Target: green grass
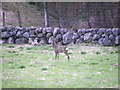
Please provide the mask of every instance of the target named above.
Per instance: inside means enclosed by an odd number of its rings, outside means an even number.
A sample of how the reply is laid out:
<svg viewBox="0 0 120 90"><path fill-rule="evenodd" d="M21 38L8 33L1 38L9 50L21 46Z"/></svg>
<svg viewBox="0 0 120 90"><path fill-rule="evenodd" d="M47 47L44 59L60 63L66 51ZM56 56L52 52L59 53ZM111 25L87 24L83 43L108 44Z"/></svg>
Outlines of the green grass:
<svg viewBox="0 0 120 90"><path fill-rule="evenodd" d="M81 45L83 46L75 45L70 45L69 48L70 61L68 61L66 56L64 54L60 54L59 59L60 60L55 60L54 57L54 53L51 46L50 45L42 46L34 46L14 45L5 45L0 47L3 48L0 53L2 56L2 76L3 74L2 81L2 87L5 88L99 88L103 87L104 88L113 87L113 88L118 86L118 68L120 68L120 66L115 66L115 64L118 64L118 54L119 52L117 47L111 47L91 46L87 46ZM10 46L14 46L14 48L12 47Z"/></svg>
<svg viewBox="0 0 120 90"><path fill-rule="evenodd" d="M14 48L16 46L12 44L10 44L6 46L9 48Z"/></svg>

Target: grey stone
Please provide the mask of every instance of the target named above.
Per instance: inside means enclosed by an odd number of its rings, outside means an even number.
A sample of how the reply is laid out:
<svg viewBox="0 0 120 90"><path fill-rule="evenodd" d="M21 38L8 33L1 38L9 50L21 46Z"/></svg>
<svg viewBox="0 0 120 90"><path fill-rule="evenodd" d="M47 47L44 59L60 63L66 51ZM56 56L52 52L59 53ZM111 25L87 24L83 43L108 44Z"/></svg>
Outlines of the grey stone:
<svg viewBox="0 0 120 90"><path fill-rule="evenodd" d="M39 43L39 45L45 45L46 44L44 40L41 40Z"/></svg>
<svg viewBox="0 0 120 90"><path fill-rule="evenodd" d="M79 36L84 35L82 33L82 29L79 29L77 32Z"/></svg>
<svg viewBox="0 0 120 90"><path fill-rule="evenodd" d="M10 32L10 36L13 36L14 34L14 32Z"/></svg>
<svg viewBox="0 0 120 90"><path fill-rule="evenodd" d="M115 43L116 45L120 45L120 35L116 37L115 38Z"/></svg>
<svg viewBox="0 0 120 90"><path fill-rule="evenodd" d="M11 32L9 31L14 31L15 29L15 27L9 26L11 27L6 27L4 28L5 30Z"/></svg>
<svg viewBox="0 0 120 90"><path fill-rule="evenodd" d="M8 42L10 44L14 44L14 38L13 37L9 37Z"/></svg>
<svg viewBox="0 0 120 90"><path fill-rule="evenodd" d="M38 28L36 27L30 27L30 30L36 30Z"/></svg>
<svg viewBox="0 0 120 90"><path fill-rule="evenodd" d="M22 35L21 31L18 31L16 35L18 37L22 37Z"/></svg>
<svg viewBox="0 0 120 90"><path fill-rule="evenodd" d="M23 32L23 37L27 38L28 39L30 35L29 32L25 32L24 34Z"/></svg>
<svg viewBox="0 0 120 90"><path fill-rule="evenodd" d="M80 44L84 42L83 38L80 38L76 40L76 44Z"/></svg>
<svg viewBox="0 0 120 90"><path fill-rule="evenodd" d="M54 31L52 27L47 27L45 28L47 33L53 33L53 31Z"/></svg>
<svg viewBox="0 0 120 90"><path fill-rule="evenodd" d="M55 36L60 33L60 29L58 28L54 28L53 35L54 36Z"/></svg>
<svg viewBox="0 0 120 90"><path fill-rule="evenodd" d="M46 37L48 38L52 36L52 33L47 33Z"/></svg>
<svg viewBox="0 0 120 90"><path fill-rule="evenodd" d="M60 31L61 34L63 35L68 32L68 30L63 28L61 28Z"/></svg>
<svg viewBox="0 0 120 90"><path fill-rule="evenodd" d="M82 34L85 34L86 33L86 29L82 29Z"/></svg>
<svg viewBox="0 0 120 90"><path fill-rule="evenodd" d="M0 27L0 31L2 32L6 31L5 28L6 27Z"/></svg>
<svg viewBox="0 0 120 90"><path fill-rule="evenodd" d="M25 38L17 38L15 41L16 44L24 44L28 43L28 40Z"/></svg>
<svg viewBox="0 0 120 90"><path fill-rule="evenodd" d="M78 29L77 33L82 33L82 29Z"/></svg>
<svg viewBox="0 0 120 90"><path fill-rule="evenodd" d="M85 33L93 32L92 31L92 29L88 29L84 30L87 31Z"/></svg>
<svg viewBox="0 0 120 90"><path fill-rule="evenodd" d="M96 33L100 30L98 28L90 28L93 30L91 31Z"/></svg>
<svg viewBox="0 0 120 90"><path fill-rule="evenodd" d="M67 32L67 33L63 35L63 44L67 44L71 43L73 35L73 33L71 32Z"/></svg>
<svg viewBox="0 0 120 90"><path fill-rule="evenodd" d="M0 44L6 44L6 41L4 40L0 40Z"/></svg>
<svg viewBox="0 0 120 90"><path fill-rule="evenodd" d="M104 38L103 39L103 45L106 46L112 46L112 41L110 39Z"/></svg>
<svg viewBox="0 0 120 90"><path fill-rule="evenodd" d="M57 34L56 38L58 38L62 39L62 35L61 34Z"/></svg>
<svg viewBox="0 0 120 90"><path fill-rule="evenodd" d="M20 31L24 31L25 29L26 28L17 27L16 29Z"/></svg>
<svg viewBox="0 0 120 90"><path fill-rule="evenodd" d="M72 39L74 40L79 38L79 35L77 33L73 33L73 35Z"/></svg>
<svg viewBox="0 0 120 90"><path fill-rule="evenodd" d="M35 30L30 30L30 35L35 35Z"/></svg>
<svg viewBox="0 0 120 90"><path fill-rule="evenodd" d="M101 38L98 40L98 44L103 45L103 38Z"/></svg>
<svg viewBox="0 0 120 90"><path fill-rule="evenodd" d="M61 34L57 34L57 36L55 38L56 43L61 41L62 39L62 35Z"/></svg>
<svg viewBox="0 0 120 90"><path fill-rule="evenodd" d="M43 35L44 34L40 33L38 34L37 35L38 39L39 38L43 37Z"/></svg>
<svg viewBox="0 0 120 90"><path fill-rule="evenodd" d="M53 43L53 37L51 37L48 39L48 43L51 44Z"/></svg>
<svg viewBox="0 0 120 90"><path fill-rule="evenodd" d="M115 37L112 33L110 36L109 34L109 39L113 41L115 41Z"/></svg>
<svg viewBox="0 0 120 90"><path fill-rule="evenodd" d="M96 34L94 34L92 40L96 40L100 39L100 35Z"/></svg>
<svg viewBox="0 0 120 90"><path fill-rule="evenodd" d="M86 33L84 36L84 40L87 44L88 43L92 41L92 38L91 33Z"/></svg>
<svg viewBox="0 0 120 90"><path fill-rule="evenodd" d="M42 39L41 37L40 43L43 44L41 43L48 44L48 40L44 37Z"/></svg>
<svg viewBox="0 0 120 90"><path fill-rule="evenodd" d="M46 29L47 28L43 28L42 32L45 36L47 34Z"/></svg>
<svg viewBox="0 0 120 90"><path fill-rule="evenodd" d="M35 35L30 35L31 39L32 38L38 37Z"/></svg>
<svg viewBox="0 0 120 90"><path fill-rule="evenodd" d="M96 40L91 42L93 44L97 44L99 42Z"/></svg>
<svg viewBox="0 0 120 90"><path fill-rule="evenodd" d="M107 29L106 32L107 36L108 35L112 34L112 29Z"/></svg>
<svg viewBox="0 0 120 90"><path fill-rule="evenodd" d="M106 32L106 28L100 28L98 32L96 32L100 35L104 34Z"/></svg>
<svg viewBox="0 0 120 90"><path fill-rule="evenodd" d="M37 28L37 32L39 33L42 33L42 28Z"/></svg>
<svg viewBox="0 0 120 90"><path fill-rule="evenodd" d="M117 28L113 28L112 31L113 35L117 36L119 34L120 30Z"/></svg>
<svg viewBox="0 0 120 90"><path fill-rule="evenodd" d="M92 37L96 34L98 33L94 31L92 31L91 34Z"/></svg>
<svg viewBox="0 0 120 90"><path fill-rule="evenodd" d="M107 35L104 36L106 37L104 38L109 39L109 36Z"/></svg>
<svg viewBox="0 0 120 90"><path fill-rule="evenodd" d="M103 39L106 35L107 34L102 34Z"/></svg>
<svg viewBox="0 0 120 90"><path fill-rule="evenodd" d="M4 38L9 38L10 37L10 33L8 32L1 32L1 37Z"/></svg>
<svg viewBox="0 0 120 90"><path fill-rule="evenodd" d="M38 29L34 30L34 33L37 34L38 34Z"/></svg>

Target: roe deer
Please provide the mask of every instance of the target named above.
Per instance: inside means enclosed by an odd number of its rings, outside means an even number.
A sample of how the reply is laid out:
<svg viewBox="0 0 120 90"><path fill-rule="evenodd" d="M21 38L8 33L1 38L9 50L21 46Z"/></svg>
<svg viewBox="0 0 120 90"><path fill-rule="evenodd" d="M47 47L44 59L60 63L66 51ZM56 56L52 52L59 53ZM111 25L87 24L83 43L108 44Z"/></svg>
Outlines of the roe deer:
<svg viewBox="0 0 120 90"><path fill-rule="evenodd" d="M67 56L68 60L68 62L70 58L68 54L68 49L66 45L58 44L57 44L53 41L52 45L55 53L55 61L58 55L58 60L59 58L59 53L63 53Z"/></svg>

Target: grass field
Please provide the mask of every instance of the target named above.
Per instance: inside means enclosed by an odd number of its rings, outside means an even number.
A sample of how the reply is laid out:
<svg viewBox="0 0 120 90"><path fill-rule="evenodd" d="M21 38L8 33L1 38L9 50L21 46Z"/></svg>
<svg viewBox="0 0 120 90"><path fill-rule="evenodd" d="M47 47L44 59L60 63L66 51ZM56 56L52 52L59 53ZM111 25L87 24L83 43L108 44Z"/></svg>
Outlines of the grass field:
<svg viewBox="0 0 120 90"><path fill-rule="evenodd" d="M60 54L59 59L60 60L54 60L54 53L51 46L50 45L42 46L19 45L6 45L2 46L2 44L0 47L2 48L0 52L2 56L2 63L1 61L2 67L2 88L112 88L110 87L116 88L118 85L118 69L120 66L118 66L118 53L120 53L120 52L117 47L112 47L94 46L88 45L90 46L80 45L69 45L69 49L70 61L68 62L67 58L64 54Z"/></svg>

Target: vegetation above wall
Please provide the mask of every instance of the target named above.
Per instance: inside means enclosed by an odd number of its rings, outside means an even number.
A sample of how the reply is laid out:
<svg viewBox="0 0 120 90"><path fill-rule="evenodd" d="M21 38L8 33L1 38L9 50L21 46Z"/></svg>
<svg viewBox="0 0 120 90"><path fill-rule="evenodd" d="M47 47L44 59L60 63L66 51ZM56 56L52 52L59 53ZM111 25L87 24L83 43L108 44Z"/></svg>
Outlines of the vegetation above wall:
<svg viewBox="0 0 120 90"><path fill-rule="evenodd" d="M84 2L75 3L71 2L70 3L62 2L52 2L50 3L46 3L47 14L48 18L47 22L49 23L49 26L53 27L57 27L70 28L74 26L74 28L109 28L118 27L118 3L108 2L87 2L84 3ZM5 11L6 15L6 26L10 25L17 26L18 26L17 10L18 11L19 11L21 16L21 20L22 26L44 26L44 8L44 3L40 2L18 2L20 3L12 2L7 2L3 3L3 11Z"/></svg>

